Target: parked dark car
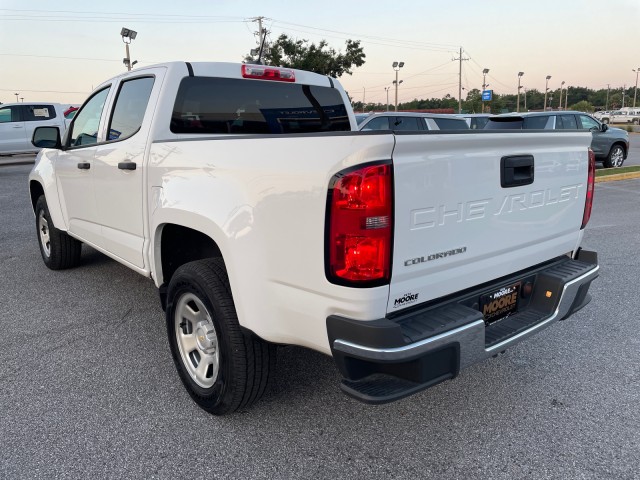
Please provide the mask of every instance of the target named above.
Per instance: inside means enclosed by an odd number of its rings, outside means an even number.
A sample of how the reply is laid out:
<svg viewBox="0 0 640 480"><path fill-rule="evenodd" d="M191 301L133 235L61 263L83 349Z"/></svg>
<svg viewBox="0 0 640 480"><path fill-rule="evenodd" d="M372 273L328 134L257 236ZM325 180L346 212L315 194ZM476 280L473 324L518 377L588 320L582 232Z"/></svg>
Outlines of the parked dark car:
<svg viewBox="0 0 640 480"><path fill-rule="evenodd" d="M582 112L566 111L556 112L530 112L515 114L507 114L491 117L483 129L529 129L546 130L550 129L563 130L588 130L592 132L592 138L591 147L595 154L596 160L602 162L605 167L621 167L628 154L629 146L629 137L627 132L600 122L588 114Z"/></svg>

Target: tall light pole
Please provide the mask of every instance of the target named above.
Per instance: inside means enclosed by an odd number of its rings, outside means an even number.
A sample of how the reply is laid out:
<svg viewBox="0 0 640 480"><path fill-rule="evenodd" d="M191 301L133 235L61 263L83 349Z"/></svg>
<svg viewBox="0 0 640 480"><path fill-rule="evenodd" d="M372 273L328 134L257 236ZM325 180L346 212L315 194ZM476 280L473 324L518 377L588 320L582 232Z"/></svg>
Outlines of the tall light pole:
<svg viewBox="0 0 640 480"><path fill-rule="evenodd" d="M14 94L16 97L16 104L18 101L19 93L14 93Z"/></svg>
<svg viewBox="0 0 640 480"><path fill-rule="evenodd" d="M636 68L638 69L632 69L632 71L636 72L636 81L634 95L633 106L634 110L636 106L636 102L638 83L638 75L640 72L640 67Z"/></svg>
<svg viewBox="0 0 640 480"><path fill-rule="evenodd" d="M565 81L563 81L561 82L560 91L559 108L559 110L562 110L563 90L563 86L565 83Z"/></svg>
<svg viewBox="0 0 640 480"><path fill-rule="evenodd" d="M524 74L524 72L518 72L518 81L517 100L517 112L521 111L520 110L520 91L522 87L521 86L521 78ZM526 104L526 93L525 95L525 106Z"/></svg>
<svg viewBox="0 0 640 480"><path fill-rule="evenodd" d="M482 87L481 100L483 95L487 85L486 82L486 76L489 72L490 71L488 68L484 68L482 72L483 74L483 83ZM482 107L481 110L483 114L484 112L484 100L482 100Z"/></svg>
<svg viewBox="0 0 640 480"><path fill-rule="evenodd" d="M568 93L569 85L566 90L565 88L565 100L564 109L567 110L568 104Z"/></svg>
<svg viewBox="0 0 640 480"><path fill-rule="evenodd" d="M121 30L120 34L125 45L126 49L126 57L122 60L129 72L133 66L138 62L137 61L131 62L129 47L130 42L135 39L137 35L137 32L127 28L123 27Z"/></svg>
<svg viewBox="0 0 640 480"><path fill-rule="evenodd" d="M363 102L362 113L365 113L365 101L366 89L367 88L363 87Z"/></svg>
<svg viewBox="0 0 640 480"><path fill-rule="evenodd" d="M524 88L524 111L527 111L527 107L526 100L527 91L526 87L522 87Z"/></svg>
<svg viewBox="0 0 640 480"><path fill-rule="evenodd" d="M544 109L542 110L546 111L547 109L547 104L548 86L548 82L552 77L549 75L547 75L546 78L545 94L544 103Z"/></svg>
<svg viewBox="0 0 640 480"><path fill-rule="evenodd" d="M625 84L622 89L622 107L620 108L624 108L625 97L626 85L627 84Z"/></svg>
<svg viewBox="0 0 640 480"><path fill-rule="evenodd" d="M385 87L386 97L386 111L389 111L389 89L392 87Z"/></svg>
<svg viewBox="0 0 640 480"><path fill-rule="evenodd" d="M394 82L395 86L395 110L397 113L398 109L398 84L399 86L398 77L398 73L400 69L404 66L404 62L400 62L394 61L392 65L393 70L394 69L395 73L395 77L396 77Z"/></svg>
<svg viewBox="0 0 640 480"><path fill-rule="evenodd" d="M607 93L606 98L605 111L608 111L608 104L609 96L610 86L611 85L607 84Z"/></svg>

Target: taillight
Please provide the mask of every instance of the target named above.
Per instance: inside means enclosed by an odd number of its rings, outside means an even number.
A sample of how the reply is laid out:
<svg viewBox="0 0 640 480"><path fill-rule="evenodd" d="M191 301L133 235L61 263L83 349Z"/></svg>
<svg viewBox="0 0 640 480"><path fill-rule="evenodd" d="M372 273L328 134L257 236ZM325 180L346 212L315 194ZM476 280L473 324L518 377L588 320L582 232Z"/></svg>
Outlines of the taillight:
<svg viewBox="0 0 640 480"><path fill-rule="evenodd" d="M585 205L581 229L584 229L589 221L591 215L593 200L595 184L595 155L592 149L590 147L588 150L589 165L588 166L588 174L587 189L586 194Z"/></svg>
<svg viewBox="0 0 640 480"><path fill-rule="evenodd" d="M287 69L263 66L264 65L257 65L243 64L241 68L243 78L247 78L289 82L295 82L295 74L293 70Z"/></svg>
<svg viewBox="0 0 640 480"><path fill-rule="evenodd" d="M393 225L392 210L393 197L392 184L392 164L378 164L344 171L333 177L328 194L326 251L326 277L333 283L351 286L374 286L387 284L390 279L392 232Z"/></svg>

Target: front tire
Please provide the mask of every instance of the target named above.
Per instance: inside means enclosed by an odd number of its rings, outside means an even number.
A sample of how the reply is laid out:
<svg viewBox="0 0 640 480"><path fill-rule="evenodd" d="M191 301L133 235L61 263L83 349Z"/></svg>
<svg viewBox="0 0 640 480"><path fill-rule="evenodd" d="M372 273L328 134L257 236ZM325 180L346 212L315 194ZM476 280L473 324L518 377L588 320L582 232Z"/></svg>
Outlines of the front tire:
<svg viewBox="0 0 640 480"><path fill-rule="evenodd" d="M44 262L47 267L53 270L58 270L70 268L77 266L80 262L82 242L70 237L67 233L56 228L52 222L45 196L41 195L37 200L35 209L36 219L36 225L40 250Z"/></svg>
<svg viewBox="0 0 640 480"><path fill-rule="evenodd" d="M173 359L183 384L194 401L205 410L216 415L223 415L251 405L262 396L266 389L270 375L275 367L276 352L274 346L240 329L225 267L222 259L208 259L188 263L177 269L170 282L167 293L166 323L169 342Z"/></svg>
<svg viewBox="0 0 640 480"><path fill-rule="evenodd" d="M619 145L614 145L611 149L607 157L603 163L605 167L610 168L616 168L621 167L624 162L624 148Z"/></svg>

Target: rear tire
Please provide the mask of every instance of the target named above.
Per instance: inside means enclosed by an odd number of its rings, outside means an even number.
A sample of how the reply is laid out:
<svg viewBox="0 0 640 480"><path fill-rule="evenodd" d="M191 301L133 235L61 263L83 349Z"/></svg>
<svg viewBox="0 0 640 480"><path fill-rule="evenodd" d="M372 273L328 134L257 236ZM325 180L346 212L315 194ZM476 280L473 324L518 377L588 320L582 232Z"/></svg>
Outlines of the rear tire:
<svg viewBox="0 0 640 480"><path fill-rule="evenodd" d="M241 329L238 321L227 274L223 261L217 258L191 262L179 267L171 279L167 293L166 325L171 352L180 377L190 396L201 408L215 415L223 415L251 405L261 397L267 388L270 376L275 368L276 352L274 346Z"/></svg>
<svg viewBox="0 0 640 480"><path fill-rule="evenodd" d="M607 157L603 163L606 168L617 168L622 166L624 162L624 156L625 152L623 147L619 145L614 145L611 149Z"/></svg>
<svg viewBox="0 0 640 480"><path fill-rule="evenodd" d="M35 209L37 234L41 254L44 262L47 267L53 270L58 270L70 268L77 266L80 261L82 243L71 237L65 232L55 228L50 216L45 196L41 195L37 200Z"/></svg>

